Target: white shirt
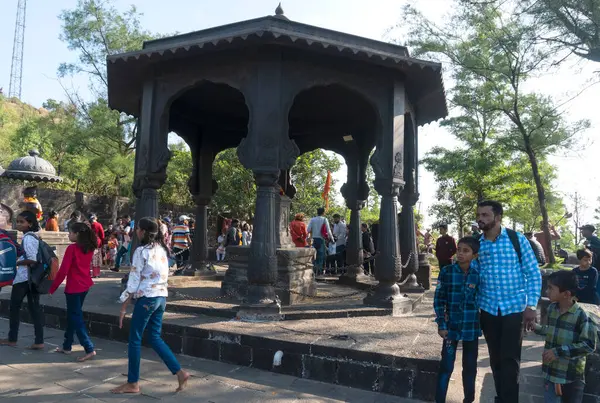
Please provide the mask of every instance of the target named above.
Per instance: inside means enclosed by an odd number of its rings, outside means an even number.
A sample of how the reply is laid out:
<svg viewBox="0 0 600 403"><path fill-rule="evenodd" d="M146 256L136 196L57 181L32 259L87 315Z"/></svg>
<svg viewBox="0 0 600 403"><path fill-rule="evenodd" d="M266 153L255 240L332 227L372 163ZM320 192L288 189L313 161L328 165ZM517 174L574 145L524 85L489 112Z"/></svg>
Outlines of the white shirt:
<svg viewBox="0 0 600 403"><path fill-rule="evenodd" d="M123 241L122 245L124 248L128 248L130 241L130 231L131 229L129 225L122 230L126 233L124 234L123 235Z"/></svg>
<svg viewBox="0 0 600 403"><path fill-rule="evenodd" d="M39 242L37 238L33 234L35 233L26 233L23 237L22 241L22 245L24 253L17 261L30 260L37 261L37 257L39 246ZM17 272L13 284L17 284L25 282L29 280L28 271L29 266L21 266L17 265Z"/></svg>
<svg viewBox="0 0 600 403"><path fill-rule="evenodd" d="M328 220L322 216L318 216L310 219L309 223L307 227L307 232L311 234L312 238L322 238L321 229L324 223L326 223L327 233L331 240L333 237Z"/></svg>
<svg viewBox="0 0 600 403"><path fill-rule="evenodd" d="M334 223L334 225L333 234L336 240L335 246L341 246L346 245L347 237L347 228L346 224L340 221L339 223Z"/></svg>
<svg viewBox="0 0 600 403"><path fill-rule="evenodd" d="M164 248L159 245L147 245L138 247L134 253L132 265L126 289L121 296L122 303L130 296L134 298L146 297L150 298L155 297L168 297L168 284L169 266L167 254Z"/></svg>

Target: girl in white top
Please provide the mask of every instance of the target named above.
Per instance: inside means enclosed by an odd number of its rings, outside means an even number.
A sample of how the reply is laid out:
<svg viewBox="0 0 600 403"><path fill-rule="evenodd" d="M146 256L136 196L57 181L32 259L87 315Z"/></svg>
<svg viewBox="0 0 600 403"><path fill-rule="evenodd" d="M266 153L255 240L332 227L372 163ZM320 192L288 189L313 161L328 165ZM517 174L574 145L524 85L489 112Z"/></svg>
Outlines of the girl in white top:
<svg viewBox="0 0 600 403"><path fill-rule="evenodd" d="M148 331L147 337L152 347L163 360L171 372L177 376L179 385L176 391L184 390L190 375L183 370L171 350L161 338L162 318L165 310L168 293L167 287L169 270L168 257L168 251L158 221L153 218L143 218L137 223L136 234L141 243L134 253L132 265L126 289L121 296L122 305L120 320L121 328L128 304L133 299L135 304L130 326L130 331L128 347L128 382L112 390L115 394L132 393L140 393L139 385L141 352L141 343L144 331Z"/></svg>

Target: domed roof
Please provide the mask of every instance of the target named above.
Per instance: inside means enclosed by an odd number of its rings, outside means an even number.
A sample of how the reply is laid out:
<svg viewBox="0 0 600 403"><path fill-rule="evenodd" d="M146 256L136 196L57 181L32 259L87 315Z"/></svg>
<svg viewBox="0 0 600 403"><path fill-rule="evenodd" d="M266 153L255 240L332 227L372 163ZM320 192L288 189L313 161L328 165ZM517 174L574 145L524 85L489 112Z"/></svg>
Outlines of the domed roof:
<svg viewBox="0 0 600 403"><path fill-rule="evenodd" d="M39 152L36 150L29 151L29 156L18 158L12 161L7 169L0 175L5 178L42 182L61 182L63 179L56 175L56 170L50 163L39 156Z"/></svg>

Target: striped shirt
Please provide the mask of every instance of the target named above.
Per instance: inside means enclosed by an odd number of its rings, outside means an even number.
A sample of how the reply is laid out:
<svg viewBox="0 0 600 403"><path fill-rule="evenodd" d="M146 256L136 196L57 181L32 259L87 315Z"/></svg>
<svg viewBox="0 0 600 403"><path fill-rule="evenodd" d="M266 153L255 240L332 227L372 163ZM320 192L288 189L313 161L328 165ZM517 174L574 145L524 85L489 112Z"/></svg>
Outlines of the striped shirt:
<svg viewBox="0 0 600 403"><path fill-rule="evenodd" d="M477 296L479 289L480 277L476 262L472 263L466 275L457 263L443 267L440 272L434 298L434 307L438 329L448 331L448 339L470 341L476 340L481 335L479 310L477 304Z"/></svg>
<svg viewBox="0 0 600 403"><path fill-rule="evenodd" d="M548 308L548 330L544 350L552 350L558 359L548 364L543 364L542 369L545 379L553 383L564 384L584 379L586 356L594 352L596 347L596 327L590 318L580 306L576 303L567 311L561 315L558 303L553 303Z"/></svg>
<svg viewBox="0 0 600 403"><path fill-rule="evenodd" d="M173 227L172 232L172 245L174 248L185 249L189 248L188 242L188 238L190 234L190 231L188 226L180 224Z"/></svg>
<svg viewBox="0 0 600 403"><path fill-rule="evenodd" d="M484 235L480 238L479 265L481 284L479 303L481 309L492 315L497 316L499 311L503 316L524 311L527 306L537 306L541 293L542 282L537 260L529 242L524 235L517 233L521 249L522 258L520 263L519 258L505 228L501 227L501 232L495 241L487 240Z"/></svg>

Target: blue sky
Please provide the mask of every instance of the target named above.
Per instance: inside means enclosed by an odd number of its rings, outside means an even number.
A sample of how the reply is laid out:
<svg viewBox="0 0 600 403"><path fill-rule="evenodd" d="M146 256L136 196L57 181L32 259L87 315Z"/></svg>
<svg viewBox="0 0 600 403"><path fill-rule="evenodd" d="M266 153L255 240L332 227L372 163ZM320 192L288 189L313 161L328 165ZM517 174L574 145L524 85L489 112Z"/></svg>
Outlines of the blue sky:
<svg viewBox="0 0 600 403"><path fill-rule="evenodd" d="M76 57L59 39L61 26L57 17L63 9L74 8L77 0L30 0L28 4L25 42L22 99L38 107L48 98L64 99L63 91L55 76L60 62L71 61ZM371 38L381 40L387 28L399 22L402 5L407 1L415 3L432 18L440 19L447 10L449 1L443 0L289 0L281 2L287 16L292 20ZM151 0L116 0L117 7L124 10L134 3L143 14L142 25L148 30L161 33L176 32L187 32L272 14L277 5L277 1L269 0L171 0L167 1ZM596 199L600 194L597 160L600 153L600 144L592 142L600 121L600 117L596 117L597 101L600 97L600 87L594 86L566 106L569 119L590 118L594 127L586 134L585 143L587 147L582 151L575 151L551 158L559 168L558 187L565 195L577 191L583 194L589 207L587 217L591 218ZM572 60L561 71L528 84L531 88L562 99L571 95L584 85L585 80L590 78L595 66L578 60ZM0 5L0 55L0 85L7 94L9 79L17 0L1 0ZM433 124L420 129L420 155L424 154L434 145L453 145L453 138L437 125ZM436 186L431 175L423 170L421 174L421 199L419 207L424 213L433 202ZM84 76L65 83L86 92L87 82ZM345 181L345 168L337 176L339 186Z"/></svg>

